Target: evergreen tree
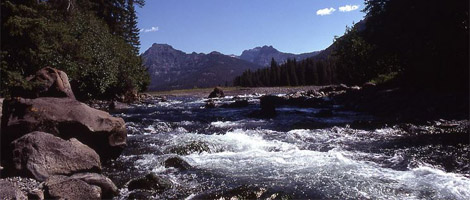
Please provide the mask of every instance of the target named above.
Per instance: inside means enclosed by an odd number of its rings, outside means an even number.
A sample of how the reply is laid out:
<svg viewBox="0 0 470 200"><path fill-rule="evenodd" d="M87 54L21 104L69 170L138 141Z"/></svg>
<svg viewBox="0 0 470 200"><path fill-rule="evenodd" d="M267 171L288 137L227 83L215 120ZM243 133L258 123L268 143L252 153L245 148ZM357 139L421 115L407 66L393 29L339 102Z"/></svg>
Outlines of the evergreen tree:
<svg viewBox="0 0 470 200"><path fill-rule="evenodd" d="M137 18L135 8L136 4L134 0L128 0L126 7L126 13L125 34L124 34L126 42L133 46L134 48L135 54L138 54L139 52L140 41L139 36L140 29L138 29L137 24ZM143 6L143 2L139 3L138 1L136 5Z"/></svg>
<svg viewBox="0 0 470 200"><path fill-rule="evenodd" d="M1 2L1 31L2 42L1 57L1 94L7 96L18 87L29 87L26 77L34 73L39 69L48 66L54 67L65 71L68 75L77 98L112 98L117 95L125 93L130 90L144 90L149 82L149 77L134 47L113 29L117 27L123 27L121 14L113 16L114 21L104 17L108 11L124 10L123 1L101 1L75 0L62 1L58 0L44 1L22 1L9 0ZM109 5L107 9L102 5Z"/></svg>

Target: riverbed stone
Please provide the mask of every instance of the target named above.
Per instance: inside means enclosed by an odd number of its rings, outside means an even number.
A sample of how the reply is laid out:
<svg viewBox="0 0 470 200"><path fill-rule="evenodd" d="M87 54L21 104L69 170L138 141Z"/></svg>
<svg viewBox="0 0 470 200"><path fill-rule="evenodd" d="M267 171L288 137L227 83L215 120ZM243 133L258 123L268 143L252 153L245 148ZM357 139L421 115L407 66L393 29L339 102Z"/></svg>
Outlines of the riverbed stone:
<svg viewBox="0 0 470 200"><path fill-rule="evenodd" d="M83 181L87 183L88 184L97 186L101 188L102 194L102 198L109 199L119 194L118 188L116 186L110 179L105 176L101 174L93 173L78 173L73 175L69 177L73 179L78 179Z"/></svg>
<svg viewBox="0 0 470 200"><path fill-rule="evenodd" d="M46 199L60 199L77 200L81 200L85 199L89 200L100 199L102 198L101 193L101 188L97 186L87 184L86 182L79 179L70 178L65 176L57 175L49 177L44 183L44 187Z"/></svg>
<svg viewBox="0 0 470 200"><path fill-rule="evenodd" d="M23 136L20 138L12 142L13 150L13 158L12 160L14 168L12 173L33 178L40 181L45 181L50 175L65 174L71 174L76 172L91 171L101 171L101 166L100 159L97 153L92 149L73 138L67 141L47 133L36 131Z"/></svg>
<svg viewBox="0 0 470 200"><path fill-rule="evenodd" d="M11 199L22 200L26 200L28 199L25 193L24 193L17 187L12 183L6 180L0 180L0 198L3 199Z"/></svg>
<svg viewBox="0 0 470 200"><path fill-rule="evenodd" d="M167 179L157 175L153 172L143 177L138 178L131 180L128 184L128 189L131 190L141 189L144 190L153 190L158 192L162 192L172 187L171 181Z"/></svg>
<svg viewBox="0 0 470 200"><path fill-rule="evenodd" d="M3 112L1 130L2 128L2 146L6 147L12 141L28 133L35 131L43 131L65 139L75 138L92 148L99 154L102 159L117 157L126 145L127 133L124 120L122 118L112 117L109 113L91 108L85 104L70 98L41 97L34 99L16 98L4 102L5 106Z"/></svg>
<svg viewBox="0 0 470 200"><path fill-rule="evenodd" d="M176 168L182 170L186 170L191 169L191 165L182 158L179 156L172 156L168 158L164 161L164 166L167 167L171 167Z"/></svg>

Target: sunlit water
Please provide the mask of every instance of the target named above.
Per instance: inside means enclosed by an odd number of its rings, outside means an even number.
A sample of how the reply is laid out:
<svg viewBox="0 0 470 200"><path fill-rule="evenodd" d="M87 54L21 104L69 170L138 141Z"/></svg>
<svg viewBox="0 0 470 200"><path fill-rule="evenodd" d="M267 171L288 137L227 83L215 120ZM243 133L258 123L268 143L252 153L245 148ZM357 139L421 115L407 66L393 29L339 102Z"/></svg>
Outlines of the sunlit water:
<svg viewBox="0 0 470 200"><path fill-rule="evenodd" d="M314 117L320 109L306 108L282 107L278 109L278 117L271 119L259 119L246 117L249 113L259 108L259 100L255 97L246 96L250 101L250 107L231 109L226 108L204 109L204 99L192 98L172 98L167 102L159 102L149 105L136 105L125 113L114 113L126 120L129 134L128 142L129 146L117 160L107 164L105 171L122 189L119 198L126 199L129 192L124 184L131 179L153 172L172 181L174 187L160 194L155 194L154 198L202 198L208 194L227 191L240 187L257 188L269 197L303 199L470 199L470 146L466 136L458 136L464 139L460 143L443 141L441 136L420 136L412 135L392 125L364 130L349 128L349 124L357 120L371 119L370 116L334 109L333 116L326 118ZM167 157L176 155L177 153L194 168L185 171L172 168L165 168L162 164ZM227 97L220 102L230 102L233 98Z"/></svg>

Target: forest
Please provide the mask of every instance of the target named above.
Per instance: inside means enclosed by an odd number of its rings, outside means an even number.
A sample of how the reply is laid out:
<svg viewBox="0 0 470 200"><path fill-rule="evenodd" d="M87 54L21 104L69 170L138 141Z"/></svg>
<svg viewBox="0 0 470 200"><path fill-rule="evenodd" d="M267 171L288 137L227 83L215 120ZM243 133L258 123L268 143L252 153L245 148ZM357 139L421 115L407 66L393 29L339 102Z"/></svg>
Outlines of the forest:
<svg viewBox="0 0 470 200"><path fill-rule="evenodd" d="M451 1L445 2L434 0L417 0L413 1L403 0L367 0L364 11L366 15L364 20L350 27L346 27L345 35L336 37L328 55L314 57L310 59L300 61L290 60L280 65L273 61L269 68L245 72L234 80L234 85L247 87L270 86L325 85L335 83L345 83L351 85L359 85L369 81L377 83L387 82L414 88L429 88L439 90L453 90L468 91L469 76L469 1Z"/></svg>
<svg viewBox="0 0 470 200"><path fill-rule="evenodd" d="M10 96L15 92L34 87L34 83L30 83L24 79L45 66L53 67L65 71L68 75L75 94L79 99L102 98L111 98L132 91L145 90L149 82L149 77L139 55L139 32L135 7L144 5L144 0L7 0L1 2L1 66L0 70L1 78L0 95L6 97Z"/></svg>

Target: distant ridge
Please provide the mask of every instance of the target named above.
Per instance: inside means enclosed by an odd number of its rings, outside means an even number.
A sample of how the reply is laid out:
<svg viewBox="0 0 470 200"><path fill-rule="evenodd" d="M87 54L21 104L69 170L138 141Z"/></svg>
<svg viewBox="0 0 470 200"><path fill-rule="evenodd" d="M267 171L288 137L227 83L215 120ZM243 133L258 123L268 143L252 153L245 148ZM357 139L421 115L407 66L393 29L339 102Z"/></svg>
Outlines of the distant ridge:
<svg viewBox="0 0 470 200"><path fill-rule="evenodd" d="M275 61L279 63L284 63L288 60L286 59L291 59L302 60L307 58L312 57L320 53L320 51L310 52L311 53L296 54L280 52L272 46L261 46L263 47L258 47L251 49L243 51L241 55L239 58L246 61L257 64L257 65L266 66L270 65L271 60L273 57Z"/></svg>
<svg viewBox="0 0 470 200"><path fill-rule="evenodd" d="M255 70L263 67L262 66L239 59L235 56L224 55L218 52L214 51L208 54L196 53L187 54L179 50L174 49L173 47L167 44L158 44L154 43L151 47L142 54L143 62L148 69L151 78L151 82L148 89L152 91L161 90L186 89L194 88L211 87L222 85L231 85L235 77L240 75L248 69Z"/></svg>

